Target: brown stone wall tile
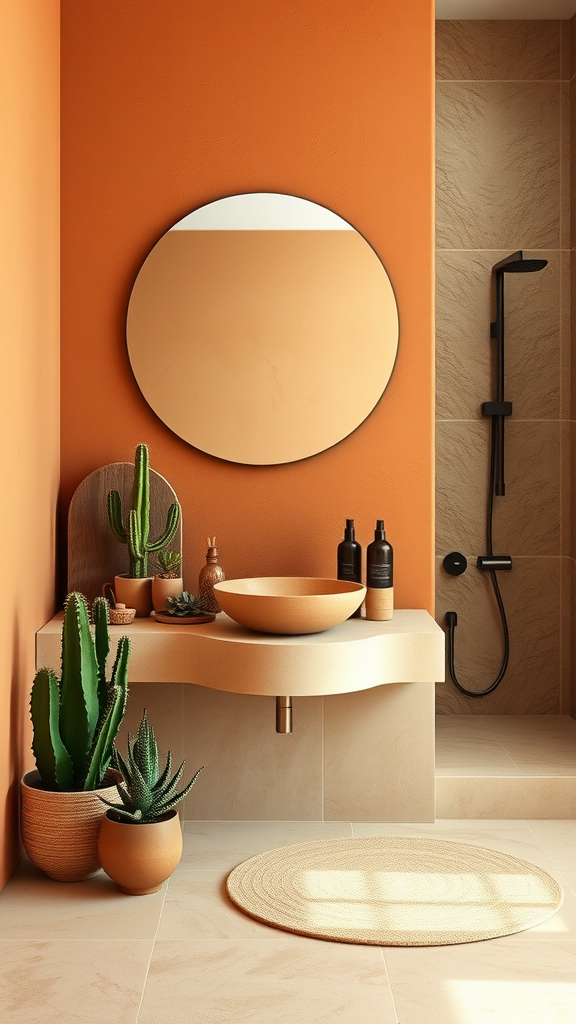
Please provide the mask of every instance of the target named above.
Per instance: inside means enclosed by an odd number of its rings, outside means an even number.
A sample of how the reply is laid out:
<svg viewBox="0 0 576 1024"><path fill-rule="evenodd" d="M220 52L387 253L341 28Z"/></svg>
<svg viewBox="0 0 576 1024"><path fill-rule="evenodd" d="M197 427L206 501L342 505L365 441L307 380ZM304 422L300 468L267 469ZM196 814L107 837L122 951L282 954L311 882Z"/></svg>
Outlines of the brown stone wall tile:
<svg viewBox="0 0 576 1024"><path fill-rule="evenodd" d="M571 606L572 571L573 560L568 557L561 557L560 618L560 714L569 715L571 711L571 661L572 645Z"/></svg>
<svg viewBox="0 0 576 1024"><path fill-rule="evenodd" d="M558 138L560 95L558 83L549 82L493 82L461 83L439 82L437 86L437 118L436 141L437 165L437 244L439 248L558 248L560 240L560 149Z"/></svg>
<svg viewBox="0 0 576 1024"><path fill-rule="evenodd" d="M560 486L561 501L560 534L560 553L564 556L570 556L571 548L572 521L571 510L571 492L572 424L568 421L560 421L560 465L561 469Z"/></svg>
<svg viewBox="0 0 576 1024"><path fill-rule="evenodd" d="M494 498L493 534L495 551L510 554L558 555L560 539L560 427L558 421L508 421L505 426L505 474L506 496ZM437 553L442 555L453 549L485 553L487 492L488 484L490 431L489 422L447 422L437 423Z"/></svg>
<svg viewBox="0 0 576 1024"><path fill-rule="evenodd" d="M561 30L562 21L505 20L447 20L436 22L436 72L438 80L510 80L559 79L561 74L561 59L565 52Z"/></svg>
<svg viewBox="0 0 576 1024"><path fill-rule="evenodd" d="M511 573L499 572L498 580L506 612L510 639L509 665L505 677L493 693L483 698L470 698L460 694L448 677L445 683L437 684L437 713L495 715L560 714L560 558L530 558L516 557ZM503 648L501 620L489 579L475 567L475 556L471 553L469 568L463 576L454 578L446 575L438 559L436 619L443 626L445 611L454 610L459 615L455 636L455 668L459 680L466 689L485 690L497 677L502 662Z"/></svg>

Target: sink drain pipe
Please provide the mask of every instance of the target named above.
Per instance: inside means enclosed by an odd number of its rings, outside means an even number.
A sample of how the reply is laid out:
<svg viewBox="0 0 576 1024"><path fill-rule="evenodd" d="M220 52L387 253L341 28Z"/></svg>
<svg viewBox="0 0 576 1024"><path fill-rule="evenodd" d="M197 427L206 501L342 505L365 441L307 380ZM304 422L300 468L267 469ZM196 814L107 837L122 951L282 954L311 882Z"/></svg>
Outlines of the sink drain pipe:
<svg viewBox="0 0 576 1024"><path fill-rule="evenodd" d="M282 734L287 734L292 733L292 698L289 696L276 696L276 732Z"/></svg>

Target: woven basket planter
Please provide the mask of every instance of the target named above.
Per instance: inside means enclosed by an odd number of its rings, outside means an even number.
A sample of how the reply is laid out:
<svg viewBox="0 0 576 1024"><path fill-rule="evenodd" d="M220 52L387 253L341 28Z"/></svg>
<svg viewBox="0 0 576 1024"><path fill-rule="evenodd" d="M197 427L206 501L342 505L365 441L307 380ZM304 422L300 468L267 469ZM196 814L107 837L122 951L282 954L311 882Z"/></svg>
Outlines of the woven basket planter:
<svg viewBox="0 0 576 1024"><path fill-rule="evenodd" d="M50 877L59 881L79 881L90 877L97 873L101 866L98 854L98 838L102 819L107 807L98 799L98 793L112 801L118 795L113 781L115 773L107 773L112 784L98 790L69 792L49 791L42 788L39 772L35 770L24 775L21 781L21 837L26 852L32 862Z"/></svg>

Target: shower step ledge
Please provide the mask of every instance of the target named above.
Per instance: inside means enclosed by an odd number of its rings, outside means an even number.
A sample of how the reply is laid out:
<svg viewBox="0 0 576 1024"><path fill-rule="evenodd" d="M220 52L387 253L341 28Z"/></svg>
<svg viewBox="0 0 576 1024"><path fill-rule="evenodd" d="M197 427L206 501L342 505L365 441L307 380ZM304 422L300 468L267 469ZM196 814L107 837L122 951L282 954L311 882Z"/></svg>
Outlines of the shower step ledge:
<svg viewBox="0 0 576 1024"><path fill-rule="evenodd" d="M436 776L436 817L440 819L454 818L473 819L576 819L576 776L535 776Z"/></svg>

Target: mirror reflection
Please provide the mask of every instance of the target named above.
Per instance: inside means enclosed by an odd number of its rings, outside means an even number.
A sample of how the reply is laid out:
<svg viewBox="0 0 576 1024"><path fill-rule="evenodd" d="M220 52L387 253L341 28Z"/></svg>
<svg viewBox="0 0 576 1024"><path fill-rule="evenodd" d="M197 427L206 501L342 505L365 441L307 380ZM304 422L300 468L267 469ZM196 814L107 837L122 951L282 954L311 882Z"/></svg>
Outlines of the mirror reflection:
<svg viewBox="0 0 576 1024"><path fill-rule="evenodd" d="M203 452L236 463L267 465L294 462L328 449L356 430L378 403L391 375L398 347L398 312L390 279L373 249L351 225L322 206L291 196L267 192L227 197L196 210L174 225L156 244L142 266L132 290L127 317L127 337L130 363L142 394L155 413L176 434Z"/></svg>

